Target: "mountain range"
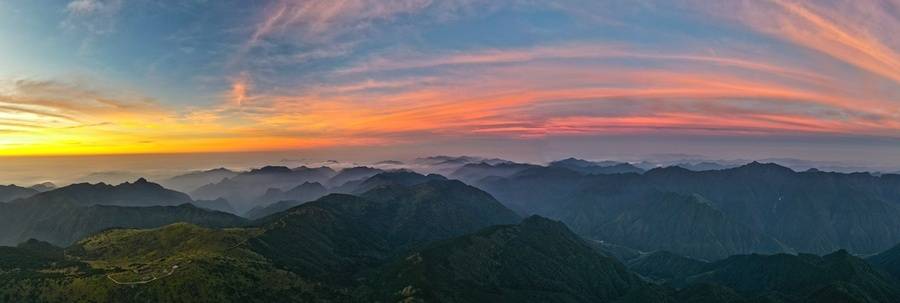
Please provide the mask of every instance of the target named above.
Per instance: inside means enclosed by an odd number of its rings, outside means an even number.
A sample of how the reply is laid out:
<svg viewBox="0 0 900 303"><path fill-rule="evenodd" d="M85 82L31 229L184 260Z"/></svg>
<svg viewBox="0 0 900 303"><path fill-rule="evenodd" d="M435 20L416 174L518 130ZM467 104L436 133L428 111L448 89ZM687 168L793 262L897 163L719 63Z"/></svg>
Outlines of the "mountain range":
<svg viewBox="0 0 900 303"><path fill-rule="evenodd" d="M595 162L572 158L552 162L545 166L501 160L470 157L435 157L418 160L439 165L457 164L457 169L448 175L486 191L522 216L535 214L563 221L577 233L590 239L643 251L667 250L699 259L716 260L735 254L793 252L823 254L842 249L858 254L873 254L885 250L900 241L900 222L892 219L900 214L900 175L881 175L832 173L813 170L797 172L782 166L755 162L734 168L696 171L676 166L643 170L631 164L609 161ZM423 175L410 171L389 171L363 166L342 169L268 166L243 172L222 169L194 172L169 180L223 180L202 186L190 196L166 189L142 179L119 186L103 184L77 184L41 193L31 189L11 186L4 187L27 197L34 195L41 200L68 199L77 205L88 203L125 206L172 206L191 203L203 209L221 211L258 219L316 199L329 193L360 194L386 184L414 185L429 180L445 180L442 175ZM115 195L129 185L140 191L148 184L156 185L145 194L134 190L133 197ZM102 193L95 197L86 195L93 192Z"/></svg>
<svg viewBox="0 0 900 303"><path fill-rule="evenodd" d="M184 174L175 176L161 181L160 184L166 187L183 192L191 192L203 186L214 183L218 183L227 178L231 178L239 174L239 172L224 168L217 168L215 169L189 172Z"/></svg>
<svg viewBox="0 0 900 303"><path fill-rule="evenodd" d="M165 206L178 205L192 202L191 197L183 193L167 189L158 184L150 182L145 179L141 178L134 182L127 182L117 185L113 185L102 183L93 184L85 183L80 183L45 192L39 193L29 197L10 202L10 204L53 203L69 203L79 206L106 205L129 206L133 207L146 206Z"/></svg>
<svg viewBox="0 0 900 303"><path fill-rule="evenodd" d="M638 289L647 284L613 258L601 254L565 227L562 223L533 215L517 224L496 226L413 250L386 267L370 284L378 299L388 302L610 302Z"/></svg>
<svg viewBox="0 0 900 303"><path fill-rule="evenodd" d="M491 176L468 182L490 193L507 206L523 215L537 214L561 220L581 235L646 251L666 250L701 259L717 259L740 253L800 252L822 254L842 249L861 254L872 254L885 250L900 241L900 179L900 175L872 175L865 173L848 174L810 171L796 172L780 165L753 162L736 168L706 171L692 171L678 167L655 168L644 173L606 174L587 174L557 167L537 167L524 170L507 177Z"/></svg>
<svg viewBox="0 0 900 303"><path fill-rule="evenodd" d="M223 198L228 200L237 212L242 214L257 206L253 203L271 188L286 191L305 182L313 182L324 183L337 173L332 169L327 167L310 168L306 167L290 168L282 166L268 166L240 173L232 177L223 179L218 182L207 184L198 188L189 194L195 199L212 200Z"/></svg>
<svg viewBox="0 0 900 303"><path fill-rule="evenodd" d="M470 163L464 158L453 179L407 171L384 171L368 168L345 169L266 167L214 181L204 188L221 190L228 181L247 188L256 183L266 188L243 206L264 205L251 220L218 210L232 205L225 197L202 201L143 179L119 184L76 184L29 194L0 205L0 245L0 273L0 302L622 302L761 302L784 303L829 302L895 303L900 294L900 239L894 239L900 177L893 175L847 174L813 171L797 172L777 165L758 163L720 170L693 171L680 167L655 168L645 171L599 171L622 164L569 159L545 166L504 161Z"/></svg>
<svg viewBox="0 0 900 303"><path fill-rule="evenodd" d="M22 187L14 185L0 185L0 203L7 202L14 200L31 196L40 192L40 191L30 188Z"/></svg>
<svg viewBox="0 0 900 303"><path fill-rule="evenodd" d="M360 193L380 185L380 177L394 174L391 178L399 178L405 175L419 175L410 171L389 171L365 166L349 167L336 171L328 167L309 168L304 166L292 169L284 166L267 166L261 168L235 174L201 186L190 192L190 196L199 200L208 200L225 199L233 208L235 214L256 218L313 200L329 193ZM220 170L191 173L171 178L167 182L186 188L195 181L221 177L226 172ZM178 183L188 179L192 182ZM270 206L274 208L265 209Z"/></svg>
<svg viewBox="0 0 900 303"><path fill-rule="evenodd" d="M213 227L237 226L245 224L247 220L231 214L195 207L190 203L196 203L185 194L166 189L157 184L140 179L135 182L116 185L98 184L76 184L18 199L8 203L0 204L0 245L13 245L31 238L35 238L57 245L68 245L88 235L107 229L116 227L147 228L157 227L178 222L188 222Z"/></svg>
<svg viewBox="0 0 900 303"><path fill-rule="evenodd" d="M900 284L875 259L889 259L893 251L867 261L841 251L822 256L805 254L739 255L710 263L664 252L640 255L623 264L594 242L583 239L560 222L534 215L523 220L484 192L455 180L431 180L415 185L388 184L359 195L333 194L267 217L240 228L210 229L182 222L153 229L113 229L90 236L64 249L32 239L17 246L0 249L0 300L23 302L117 301L142 302L476 302L810 302L893 302L900 294Z"/></svg>
<svg viewBox="0 0 900 303"><path fill-rule="evenodd" d="M64 301L72 295L90 300L113 301L130 298L140 301L180 301L174 295L179 292L204 295L189 298L211 302L232 302L311 301L327 293L329 300L349 296L349 288L362 285L352 278L363 275L408 247L456 236L488 226L518 222L519 218L487 194L457 181L433 180L413 186L390 184L370 191L358 197L342 194L333 194L262 219L247 228L211 229L181 223L151 230L117 229L90 236L67 248L65 259L78 264L69 270L58 269L59 262L43 262L25 279L11 278L3 282L0 297L24 301L37 297L39 301ZM155 279L161 280L147 288L121 287ZM266 280L275 284L254 285L242 279ZM27 269L14 263L0 272L14 267L18 272ZM13 249L12 255L20 255L20 250ZM328 286L317 286L326 281Z"/></svg>
<svg viewBox="0 0 900 303"><path fill-rule="evenodd" d="M610 174L633 173L643 173L645 170L633 165L629 163L613 162L596 162L573 158L568 158L549 163L548 167L556 167L569 169L578 172L588 174Z"/></svg>

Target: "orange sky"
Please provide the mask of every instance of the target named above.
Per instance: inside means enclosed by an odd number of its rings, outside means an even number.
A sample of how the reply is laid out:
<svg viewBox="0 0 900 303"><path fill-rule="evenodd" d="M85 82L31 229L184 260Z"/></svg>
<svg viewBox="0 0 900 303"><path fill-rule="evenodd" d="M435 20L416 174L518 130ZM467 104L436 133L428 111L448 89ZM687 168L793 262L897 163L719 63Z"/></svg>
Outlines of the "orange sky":
<svg viewBox="0 0 900 303"><path fill-rule="evenodd" d="M787 136L875 138L900 142L900 40L889 30L900 28L900 4L895 1L837 1L833 3L782 0L711 3L703 1L663 2L629 8L564 0L545 7L516 1L478 2L400 1L388 4L365 1L266 1L242 20L229 20L227 2L208 10L216 24L195 23L192 31L170 30L162 23L147 32L163 41L178 41L177 52L145 50L114 43L119 36L143 31L119 16L133 8L119 1L93 1L61 8L25 3L5 20L33 19L70 47L72 52L41 54L36 46L15 41L39 41L42 33L0 32L0 48L13 50L0 58L12 66L0 74L0 155L59 155L210 152L344 148L428 143L434 140L493 138L530 141L557 137L643 135L704 136L747 138ZM66 63L61 70L40 64L39 55ZM66 14L63 22L42 16L52 11ZM474 23L493 36L478 37ZM208 37L231 37L213 42Z"/></svg>

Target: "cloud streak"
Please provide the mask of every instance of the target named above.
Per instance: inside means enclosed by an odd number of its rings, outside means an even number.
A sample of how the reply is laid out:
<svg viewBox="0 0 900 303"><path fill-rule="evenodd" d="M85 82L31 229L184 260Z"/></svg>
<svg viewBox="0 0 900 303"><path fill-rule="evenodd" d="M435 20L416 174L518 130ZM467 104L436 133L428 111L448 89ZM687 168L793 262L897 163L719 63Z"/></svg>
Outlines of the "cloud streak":
<svg viewBox="0 0 900 303"><path fill-rule="evenodd" d="M595 134L617 134L625 130L633 132L658 132L662 130L700 134L718 133L732 135L794 133L837 134L864 132L894 137L899 126L890 100L858 100L854 96L822 93L836 83L827 77L806 71L768 65L742 59L691 55L652 56L621 52L598 54L595 50L604 47L588 48L589 52L578 52L564 46L557 50L543 49L537 51L513 50L508 54L498 50L483 53L448 56L438 54L431 60L422 58L401 63L380 63L394 61L377 59L378 64L365 63L350 73L378 73L388 70L412 69L432 71L434 79L423 83L404 81L376 83L368 81L321 89L314 94L272 97L264 106L273 108L258 117L259 123L271 127L343 134L390 135L401 133L428 133L453 136L480 135L496 135L531 138L550 135ZM626 67L583 60L598 56L621 56L666 62L665 68ZM803 81L806 87L782 83L785 79ZM552 61L560 58L579 59L575 62ZM861 108L856 105L866 102L870 107Z"/></svg>
<svg viewBox="0 0 900 303"><path fill-rule="evenodd" d="M409 0L387 1L357 0L338 0L334 1L320 0L303 1L287 0L279 0L268 7L260 21L254 29L247 44L254 46L258 44L264 39L271 36L278 36L292 38L300 38L310 42L326 42L333 38L355 31L365 30L374 22L389 20L399 15L419 11L430 4L430 0Z"/></svg>
<svg viewBox="0 0 900 303"><path fill-rule="evenodd" d="M738 7L727 6L716 13L729 14L737 11L736 17L753 29L827 55L846 63L886 78L900 85L900 44L887 29L900 27L900 20L887 6L891 4L886 1L836 1L829 5L824 2L777 0L763 1L736 2Z"/></svg>
<svg viewBox="0 0 900 303"><path fill-rule="evenodd" d="M83 31L89 34L98 35L108 34L115 31L116 17L122 8L123 4L122 0L73 0L67 4L65 9L67 14L66 19L62 22L62 26L67 29L74 31Z"/></svg>

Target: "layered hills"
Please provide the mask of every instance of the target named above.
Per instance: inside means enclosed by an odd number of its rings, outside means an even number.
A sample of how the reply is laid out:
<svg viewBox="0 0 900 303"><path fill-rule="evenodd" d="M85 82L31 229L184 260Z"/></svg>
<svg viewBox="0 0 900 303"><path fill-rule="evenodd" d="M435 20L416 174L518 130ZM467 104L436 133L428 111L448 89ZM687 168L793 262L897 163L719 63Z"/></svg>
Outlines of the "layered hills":
<svg viewBox="0 0 900 303"><path fill-rule="evenodd" d="M668 252L639 253L624 264L607 252L610 247L581 237L561 222L534 215L524 220L485 192L457 181L405 175L379 177L383 184L356 195L334 194L262 218L243 228L209 228L183 222L152 229L111 229L87 237L64 249L34 240L0 250L0 300L19 302L161 302L487 302L771 302L790 303L813 302L892 302L900 296L900 283L888 273L895 253L889 250L867 261L841 250L823 256L807 254L759 254L737 255L715 261L698 260ZM659 199L687 199L676 203L710 204L697 196L665 194Z"/></svg>
<svg viewBox="0 0 900 303"><path fill-rule="evenodd" d="M192 205L193 201L185 194L166 189L157 184L141 179L136 182L116 185L98 184L76 184L41 193L0 205L0 245L12 245L33 238L63 246L68 245L88 235L114 227L151 228L179 222L188 222L213 227L238 226L247 223L245 219L226 213L199 208Z"/></svg>
<svg viewBox="0 0 900 303"><path fill-rule="evenodd" d="M814 171L796 172L780 165L754 162L737 168L705 171L692 171L678 167L656 168L643 173L589 174L559 167L537 167L527 169L506 177L490 176L470 183L490 193L507 206L524 215L537 214L561 220L581 235L647 251L663 249L702 259L718 259L741 253L801 252L823 254L842 249L861 254L872 254L885 250L900 241L900 175L845 174Z"/></svg>
<svg viewBox="0 0 900 303"><path fill-rule="evenodd" d="M244 213L256 206L255 201L270 189L286 191L306 182L313 182L324 183L337 173L332 169L327 167L312 168L308 167L289 168L282 166L267 166L237 174L232 177L223 179L221 181L204 185L191 192L191 197L196 199L211 200L223 198L229 201L238 213Z"/></svg>
<svg viewBox="0 0 900 303"><path fill-rule="evenodd" d="M889 303L900 299L900 239L895 239L900 179L896 175L843 174L815 171L797 172L777 165L756 163L728 169L693 171L678 167L623 171L600 170L627 168L621 164L567 159L546 166L449 157L422 160L457 166L459 181L407 171L386 172L365 167L337 172L330 169L267 167L214 181L205 188L227 194L259 184L242 207L267 204L253 221L215 210L231 205L223 196L201 201L142 179L117 185L77 184L28 195L0 205L0 245L0 285L0 302L616 302L769 302L773 303L850 302ZM227 182L237 182L237 189L227 189Z"/></svg>
<svg viewBox="0 0 900 303"><path fill-rule="evenodd" d="M31 188L22 187L14 185L0 185L0 203L7 202L14 200L31 196L40 192L38 190Z"/></svg>

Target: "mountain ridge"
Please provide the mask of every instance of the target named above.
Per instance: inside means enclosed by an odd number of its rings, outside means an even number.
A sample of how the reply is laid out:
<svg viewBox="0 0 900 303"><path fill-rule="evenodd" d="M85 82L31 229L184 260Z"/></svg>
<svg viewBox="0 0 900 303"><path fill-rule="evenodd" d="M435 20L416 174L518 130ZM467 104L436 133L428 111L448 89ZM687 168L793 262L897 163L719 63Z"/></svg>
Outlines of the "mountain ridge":
<svg viewBox="0 0 900 303"><path fill-rule="evenodd" d="M746 249L740 247L753 247L760 237L769 238L792 251L824 254L842 248L861 254L872 254L885 250L900 241L900 205L900 176L812 172L797 172L777 164L752 162L738 167L720 170L694 171L675 166L655 168L641 174L581 175L568 170L543 167L524 170L511 176L486 178L474 183L520 214L537 214L562 220L580 234L647 251L663 249L704 259L719 259L733 254L775 251ZM700 252L655 245L655 241L642 241L637 237L622 243L622 236L607 238L609 226L619 226L613 220L621 215L642 218L660 217L651 210L662 201L659 197L667 194L703 196L714 215L732 223L720 226L739 226L758 236L746 237L731 248ZM694 231L672 241L702 243L710 231L725 236L731 228L710 230L708 226L697 224ZM663 233L683 227L681 222L660 220L657 230ZM712 243L727 242L737 237L717 237ZM689 215L688 208L674 214ZM643 209L626 205L646 205Z"/></svg>

